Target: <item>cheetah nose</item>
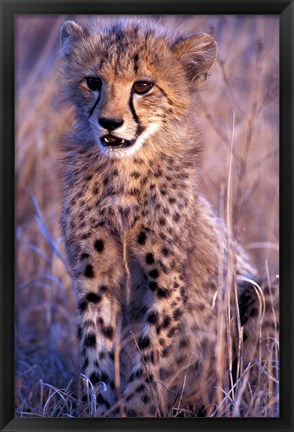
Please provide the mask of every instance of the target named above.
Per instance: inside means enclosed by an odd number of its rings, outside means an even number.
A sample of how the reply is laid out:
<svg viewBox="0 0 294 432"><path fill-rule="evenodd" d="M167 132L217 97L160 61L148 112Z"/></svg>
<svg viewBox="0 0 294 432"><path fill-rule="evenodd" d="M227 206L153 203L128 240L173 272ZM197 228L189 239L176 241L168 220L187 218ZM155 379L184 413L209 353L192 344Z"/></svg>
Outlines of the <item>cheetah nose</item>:
<svg viewBox="0 0 294 432"><path fill-rule="evenodd" d="M99 122L102 127L110 131L112 131L118 128L123 124L123 120L115 119L109 119L104 117L100 117L102 118L99 118Z"/></svg>

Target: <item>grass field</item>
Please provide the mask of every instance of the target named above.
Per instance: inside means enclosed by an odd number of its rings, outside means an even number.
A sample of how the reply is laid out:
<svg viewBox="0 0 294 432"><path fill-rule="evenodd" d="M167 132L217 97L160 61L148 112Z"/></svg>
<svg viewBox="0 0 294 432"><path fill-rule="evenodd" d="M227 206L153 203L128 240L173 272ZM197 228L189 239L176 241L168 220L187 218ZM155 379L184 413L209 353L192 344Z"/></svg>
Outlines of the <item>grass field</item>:
<svg viewBox="0 0 294 432"><path fill-rule="evenodd" d="M66 16L18 16L16 23L16 239L17 244L15 297L16 301L16 416L51 417L74 416L76 404L80 396L80 386L76 332L76 297L71 285L71 279L60 231L60 207L59 136L71 127L72 113L60 103L58 63L59 29ZM229 163L231 168L230 203L232 210L232 230L235 236L251 254L261 275L276 285L279 271L278 253L279 247L279 157L279 61L278 16L170 16L161 19L190 33L205 31L212 34L218 43L219 57L206 84L199 93L198 117L204 145L202 185L204 192L220 215L224 216L225 199L227 194ZM267 387L269 403L260 410L258 403L253 404L247 415L256 416L277 416L276 394L270 394L271 384ZM84 16L76 19L82 21L88 18ZM232 410L231 415L238 415L236 410Z"/></svg>

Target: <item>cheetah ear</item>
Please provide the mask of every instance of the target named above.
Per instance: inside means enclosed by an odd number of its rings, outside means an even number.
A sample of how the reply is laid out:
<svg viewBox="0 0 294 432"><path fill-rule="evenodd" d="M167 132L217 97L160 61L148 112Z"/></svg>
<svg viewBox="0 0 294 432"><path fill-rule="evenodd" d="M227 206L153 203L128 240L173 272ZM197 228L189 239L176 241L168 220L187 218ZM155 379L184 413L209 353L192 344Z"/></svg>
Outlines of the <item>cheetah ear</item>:
<svg viewBox="0 0 294 432"><path fill-rule="evenodd" d="M65 21L61 29L60 36L60 41L62 50L65 54L67 52L68 48L70 48L73 43L79 39L85 34L83 29L80 25L73 21Z"/></svg>
<svg viewBox="0 0 294 432"><path fill-rule="evenodd" d="M198 85L204 84L207 78L208 73L215 61L217 56L217 45L213 37L206 33L202 33L183 39L184 38L179 39L173 46L173 50L180 59L185 67L187 78Z"/></svg>

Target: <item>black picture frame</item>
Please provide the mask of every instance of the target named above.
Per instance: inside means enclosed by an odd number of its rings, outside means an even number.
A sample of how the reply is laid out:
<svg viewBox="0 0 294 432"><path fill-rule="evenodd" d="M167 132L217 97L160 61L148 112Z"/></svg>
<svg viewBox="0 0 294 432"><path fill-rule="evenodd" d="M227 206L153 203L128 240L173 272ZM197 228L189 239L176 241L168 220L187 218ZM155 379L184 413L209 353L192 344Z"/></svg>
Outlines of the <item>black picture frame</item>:
<svg viewBox="0 0 294 432"><path fill-rule="evenodd" d="M0 312L1 326L0 353L1 357L0 382L0 429L5 432L20 431L76 431L97 430L101 431L130 430L153 431L167 430L171 431L188 430L226 431L233 430L256 432L263 430L269 432L275 431L288 432L293 431L293 341L293 269L292 265L293 241L292 219L293 215L293 155L294 93L293 78L294 6L293 1L279 0L225 0L185 0L181 2L173 0L163 1L150 0L146 1L68 0L44 0L40 2L36 0L0 0L1 85L1 101L0 194L0 277L1 283ZM171 418L97 419L93 418L81 419L50 419L14 418L14 241L15 237L14 226L14 18L16 14L123 14L278 14L280 19L280 187L281 191L280 204L280 256L281 358L281 401L279 418L196 418Z"/></svg>

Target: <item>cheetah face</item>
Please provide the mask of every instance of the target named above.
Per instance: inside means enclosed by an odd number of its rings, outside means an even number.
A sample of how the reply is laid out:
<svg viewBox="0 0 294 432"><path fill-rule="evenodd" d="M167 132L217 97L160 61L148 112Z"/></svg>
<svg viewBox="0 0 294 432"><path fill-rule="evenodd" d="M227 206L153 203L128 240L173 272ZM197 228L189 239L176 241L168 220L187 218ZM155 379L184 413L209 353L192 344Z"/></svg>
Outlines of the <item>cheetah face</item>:
<svg viewBox="0 0 294 432"><path fill-rule="evenodd" d="M89 116L89 122L96 142L101 152L106 156L113 158L120 158L133 155L143 144L147 138L152 136L160 127L160 121L156 118L150 118L149 110L144 111L144 103L143 99L145 96L151 97L154 90L154 84L149 78L133 82L125 79L122 81L116 80L113 82L107 81L107 77L102 78L94 77L88 77L86 81L87 86L92 93L94 93L96 99Z"/></svg>
<svg viewBox="0 0 294 432"><path fill-rule="evenodd" d="M67 21L63 26L61 32L62 57L66 60L64 71L67 99L76 106L78 127L84 134L84 142L94 142L102 154L111 158L130 157L139 151L146 152L164 151L163 145L168 145L169 140L177 141L179 132L188 121L188 114L193 104L192 96L201 81L205 81L207 74L216 57L216 46L211 36L204 34L196 35L189 38L176 38L162 33L159 25L151 21L122 20L104 27L100 26L83 27L71 21ZM168 136L167 140L161 140L161 136Z"/></svg>

